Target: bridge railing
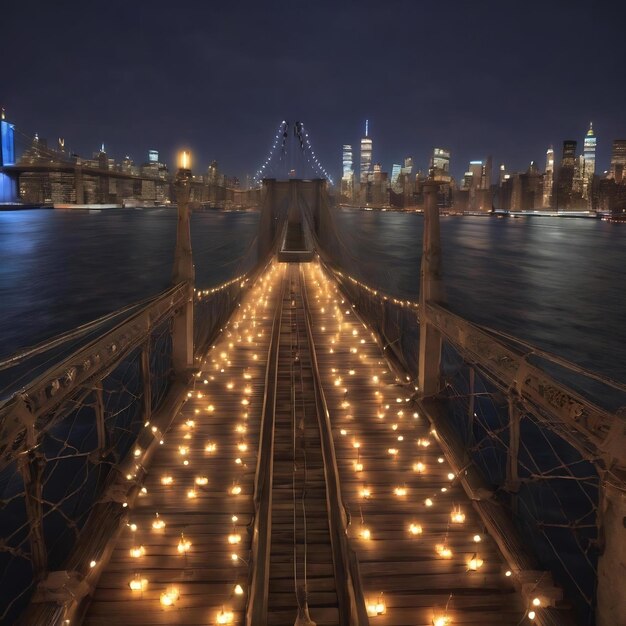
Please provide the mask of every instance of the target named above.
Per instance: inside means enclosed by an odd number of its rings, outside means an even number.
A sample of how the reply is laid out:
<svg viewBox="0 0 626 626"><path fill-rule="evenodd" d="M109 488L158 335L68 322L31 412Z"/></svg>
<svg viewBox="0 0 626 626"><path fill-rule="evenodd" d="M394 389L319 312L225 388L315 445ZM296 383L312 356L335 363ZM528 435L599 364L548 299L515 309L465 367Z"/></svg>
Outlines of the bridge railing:
<svg viewBox="0 0 626 626"><path fill-rule="evenodd" d="M0 569L3 573L0 617L10 623L22 610L35 590L35 601L80 595L90 571L95 568L104 548L93 533L90 541L81 546L97 515L102 527L107 525L107 512L119 521L124 505L143 470L145 450L159 433L151 428L152 417L163 405L173 385L171 331L172 321L186 300L186 285L180 284L168 290L112 329L83 346L30 382L0 407L0 484L4 506L0 515Z"/></svg>
<svg viewBox="0 0 626 626"><path fill-rule="evenodd" d="M184 400L189 373L176 371L172 353L176 319L184 313L188 297L188 285L182 282L153 299L122 322L81 347L30 382L0 406L0 495L3 505L0 515L0 582L3 586L0 602L0 620L12 623L31 601L22 619L27 623L53 623L76 608L96 575L109 547L109 541L124 518L126 506L146 492L140 486L148 461ZM194 295L194 353L199 355L219 332L253 280L256 270L209 289L197 289Z"/></svg>
<svg viewBox="0 0 626 626"><path fill-rule="evenodd" d="M151 458L186 398L188 384L199 356L219 332L263 265L258 263L245 273L210 289L193 288L194 277L188 209L190 171L182 171L179 189L178 225L173 287L150 300L112 314L1 363L0 370L10 376L14 367L25 381L30 363L34 363L32 378L0 404L0 580L0 622L49 625L78 621L112 549L112 539L125 520L128 507L147 492L141 485Z"/></svg>
<svg viewBox="0 0 626 626"><path fill-rule="evenodd" d="M624 423L618 415L602 408L543 369L531 353L517 349L438 305L428 304L426 315L443 336L439 403L445 406L445 421L439 420L437 429L458 459L458 467L477 467L483 479L483 493L478 498L507 509L522 540L536 558L536 562L545 573L528 581L527 563L516 573L526 584L533 583L534 594L545 596L544 605L558 605L560 594L553 587L553 579L562 586L582 622L593 623L599 581L598 560L603 548L603 494L611 485L624 488ZM517 547L503 538L502 548L515 560ZM426 400L425 407L437 415L437 402ZM609 385L614 396L626 400L626 393ZM571 381L581 374L573 363L569 371ZM567 377L565 364L561 363L563 376Z"/></svg>
<svg viewBox="0 0 626 626"><path fill-rule="evenodd" d="M332 249L321 251L325 268L339 283L350 307L380 335L387 354L395 364L398 382L406 380L434 427L438 439L457 470L457 476L507 560L513 576L533 610L532 599L540 598L536 621L541 624L569 623L572 614L577 623L593 623L597 613L598 625L620 623L611 606L619 592L610 571L624 566L620 556L620 530L626 511L626 422L620 405L626 405L626 386L589 372L516 339L475 325L450 311L444 306L441 285L441 253L434 188L430 190L430 209L426 214L419 304L394 298L344 272Z"/></svg>

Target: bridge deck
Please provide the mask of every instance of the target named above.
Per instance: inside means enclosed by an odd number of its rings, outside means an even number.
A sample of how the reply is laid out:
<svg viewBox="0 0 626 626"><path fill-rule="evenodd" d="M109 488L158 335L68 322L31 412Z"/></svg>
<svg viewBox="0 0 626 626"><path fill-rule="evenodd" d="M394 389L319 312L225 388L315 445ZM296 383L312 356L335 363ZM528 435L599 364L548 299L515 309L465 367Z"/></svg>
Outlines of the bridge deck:
<svg viewBox="0 0 626 626"><path fill-rule="evenodd" d="M456 484L424 417L415 417L406 388L396 384L375 341L315 264L303 266L314 332L314 342L332 423L344 502L351 514L350 541L359 561L364 594L371 608L371 623L391 626L445 624L518 624L525 614L521 600L504 574L505 568L494 543L484 532L460 486ZM255 288L206 357L188 401L154 458L146 483L147 492L129 513L130 526L123 528L109 565L102 575L85 623L90 625L217 624L219 611L232 612L232 623L242 624L249 576L248 567L253 488L267 358L274 309L278 304L278 281L285 277L285 264L273 264L271 273ZM270 576L270 606L280 606L267 623L276 624L296 620L296 601L293 592L293 525L290 459L275 464L276 478L286 489L274 508L278 526L273 537L274 577ZM311 618L319 623L333 623L334 597L323 536L326 522L317 514L322 508L312 426L305 426L307 445L311 446L311 489L308 564ZM292 439L282 420L277 420L277 457L288 455ZM174 585L180 593L171 606L161 605L159 597ZM177 553L181 534L192 543L186 555ZM145 590L131 591L128 581L146 579ZM478 571L467 571L473 554L484 562ZM167 526L161 530L151 529L157 511ZM449 558L436 554L437 543L453 550ZM144 556L130 557L131 547L144 545ZM451 512L456 508L465 516L462 523L453 522ZM193 484L200 475L208 478L206 486ZM422 533L410 534L410 524L420 525ZM385 614L374 615L382 600L386 606ZM229 535L240 535L239 543L229 544ZM172 476L172 485L161 484L164 476ZM395 488L406 489L406 495L395 495ZM363 464L363 471L355 471L355 461ZM242 488L238 496L231 493L233 486ZM365 527L371 532L369 540L362 535ZM208 442L216 445L214 452L206 449ZM180 454L180 446L190 447L186 454ZM284 405L285 421L290 408ZM434 506L423 504L430 497ZM241 584L241 596L234 591ZM187 497L192 488L196 497Z"/></svg>
<svg viewBox="0 0 626 626"><path fill-rule="evenodd" d="M325 378L325 389L332 420L344 502L352 516L351 544L358 557L365 597L374 605L383 593L387 613L371 618L372 624L395 626L431 625L447 615L451 624L518 624L525 614L521 598L505 574L506 569L494 541L485 533L461 486L457 484L425 417L419 416L409 399L409 392L392 375L372 334L359 320L334 283L326 278L319 266L311 264L305 268L310 294L309 299L320 370ZM483 563L476 571L469 570L469 562L475 554ZM438 544L453 551L448 559L435 551ZM454 510L464 515L463 523L453 522L451 515ZM369 540L360 536L364 528L370 532ZM397 488L406 490L405 495L396 495ZM357 473L356 460L364 466ZM424 504L430 498L432 506Z"/></svg>
<svg viewBox="0 0 626 626"><path fill-rule="evenodd" d="M242 623L246 596L233 593L238 583L246 591L250 542L248 529L253 513L252 499L260 418L263 400L265 369L274 309L277 304L275 278L285 270L275 265L276 271L257 286L225 329L214 348L208 352L187 403L154 458L145 484L147 491L130 513L129 522L138 525L134 534L129 527L123 529L110 562L100 580L85 623L91 626L166 624L215 624L218 611L233 611L237 623ZM178 588L180 597L172 606L162 606L160 597L171 585ZM131 591L128 584L135 575L148 581L145 591ZM177 553L181 534L193 543L186 555ZM144 545L145 556L133 559L128 551L135 545ZM156 511L167 525L162 531L152 529ZM208 485L195 485L195 478L208 477ZM230 535L240 535L239 543L229 544ZM162 485L162 478L172 476L172 485ZM180 446L189 446L187 455L180 455ZM196 498L188 498L187 491L195 488ZM238 496L230 492L237 486L242 489ZM186 426L186 420L195 420L194 428Z"/></svg>

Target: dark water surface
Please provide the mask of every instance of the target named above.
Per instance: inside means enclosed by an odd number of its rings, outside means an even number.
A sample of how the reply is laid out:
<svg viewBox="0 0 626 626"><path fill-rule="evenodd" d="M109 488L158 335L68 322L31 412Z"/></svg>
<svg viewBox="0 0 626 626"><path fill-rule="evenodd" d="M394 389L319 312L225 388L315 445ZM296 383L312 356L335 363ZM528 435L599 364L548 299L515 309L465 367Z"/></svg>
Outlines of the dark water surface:
<svg viewBox="0 0 626 626"><path fill-rule="evenodd" d="M176 209L107 209L97 212L46 210L0 212L0 358L125 306L163 291L170 285L176 233ZM198 286L212 286L238 274L241 269L241 262L257 233L258 213L201 211L192 214L192 241Z"/></svg>
<svg viewBox="0 0 626 626"><path fill-rule="evenodd" d="M593 220L554 218L498 219L474 217L444 217L441 222L445 281L450 308L472 320L516 335L577 363L626 382L625 276L626 260L626 226ZM97 212L40 210L0 213L0 357L165 289L169 285L175 238L176 217L174 209L128 209ZM351 257L351 271L364 280L398 296L417 299L423 218L414 214L348 210L337 214L342 240ZM207 287L221 282L241 270L240 261L256 235L258 213L228 213L207 211L192 214L192 234L198 286Z"/></svg>
<svg viewBox="0 0 626 626"><path fill-rule="evenodd" d="M583 366L621 381L626 381L626 225L609 223L598 220L536 217L517 219L498 219L490 217L450 217L441 218L444 280L448 303L452 310L475 322L510 333ZM403 213L347 210L338 215L344 248L352 251L351 271L379 288L400 296L417 300L419 291L419 269L423 220L421 215Z"/></svg>

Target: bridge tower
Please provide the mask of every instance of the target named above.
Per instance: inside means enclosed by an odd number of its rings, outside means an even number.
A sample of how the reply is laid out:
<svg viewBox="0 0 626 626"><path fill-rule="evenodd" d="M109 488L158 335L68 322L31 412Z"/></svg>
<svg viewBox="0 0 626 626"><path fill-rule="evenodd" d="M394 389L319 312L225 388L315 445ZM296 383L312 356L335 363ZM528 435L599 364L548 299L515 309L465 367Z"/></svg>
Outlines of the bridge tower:
<svg viewBox="0 0 626 626"><path fill-rule="evenodd" d="M0 170L4 167L15 164L15 150L14 125L6 120L3 108L0 117ZM0 199L0 203L7 203L18 201L17 178L15 175L10 174L0 171Z"/></svg>
<svg viewBox="0 0 626 626"><path fill-rule="evenodd" d="M189 200L192 175L190 167L189 156L188 152L182 152L180 167L176 177L176 189L178 214L176 246L172 280L173 284L185 283L188 289L186 302L174 319L172 334L173 366L176 375L183 377L194 366L193 323L193 315L195 272L193 261L190 230Z"/></svg>
<svg viewBox="0 0 626 626"><path fill-rule="evenodd" d="M442 341L441 334L429 320L427 308L429 303L443 303L444 295L442 276L440 230L439 219L439 210L437 201L439 186L439 181L429 180L424 183L424 222L423 245L420 278L420 296L419 300L420 314L420 335L418 381L420 397L434 396L439 391L441 350Z"/></svg>

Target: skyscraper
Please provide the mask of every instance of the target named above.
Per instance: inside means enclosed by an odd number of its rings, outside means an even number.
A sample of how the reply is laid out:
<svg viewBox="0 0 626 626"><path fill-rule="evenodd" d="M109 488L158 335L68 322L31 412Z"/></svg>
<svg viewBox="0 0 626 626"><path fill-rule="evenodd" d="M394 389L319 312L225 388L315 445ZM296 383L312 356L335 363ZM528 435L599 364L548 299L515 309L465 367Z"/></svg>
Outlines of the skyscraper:
<svg viewBox="0 0 626 626"><path fill-rule="evenodd" d="M499 173L498 184L500 188L504 182L506 174L506 168L504 164L499 165Z"/></svg>
<svg viewBox="0 0 626 626"><path fill-rule="evenodd" d="M563 143L563 150L561 164L558 178L556 198L556 209L570 209L571 205L573 187L576 165L576 152L577 142L574 140L565 140Z"/></svg>
<svg viewBox="0 0 626 626"><path fill-rule="evenodd" d="M552 197L554 177L554 151L552 146L549 146L546 153L546 165L543 182L543 208L550 208L552 204Z"/></svg>
<svg viewBox="0 0 626 626"><path fill-rule="evenodd" d="M343 144L342 165L342 171L341 192L347 199L352 200L353 198L354 180L353 159L352 146L348 144Z"/></svg>
<svg viewBox="0 0 626 626"><path fill-rule="evenodd" d="M626 139L617 139L613 141L610 170L610 178L614 179L616 183L621 184L624 179L624 172L626 169Z"/></svg>
<svg viewBox="0 0 626 626"><path fill-rule="evenodd" d="M392 189L396 192L401 192L401 186L399 186L399 178L403 167L399 164L393 164L392 166L391 181L391 185Z"/></svg>
<svg viewBox="0 0 626 626"><path fill-rule="evenodd" d="M366 184L368 180L368 177L372 170L372 149L373 151L372 141L368 134L369 130L368 120L366 120L365 129L365 135L361 140L360 169L360 184Z"/></svg>
<svg viewBox="0 0 626 626"><path fill-rule="evenodd" d="M430 175L432 179L446 182L450 182L451 179L450 174L450 152L448 149L440 148L434 148L433 155L431 160Z"/></svg>
<svg viewBox="0 0 626 626"><path fill-rule="evenodd" d="M481 179L480 188L486 190L490 189L491 184L492 170L492 157L488 156L482 167Z"/></svg>
<svg viewBox="0 0 626 626"><path fill-rule="evenodd" d="M15 164L15 152L14 125L5 120L5 110L2 108L0 116L0 166L11 165ZM0 202L10 202L17 200L17 188L15 179L4 173L0 173Z"/></svg>
<svg viewBox="0 0 626 626"><path fill-rule="evenodd" d="M563 149L561 167L568 167L574 168L576 159L576 154L577 142L574 140L565 140L563 143Z"/></svg>
<svg viewBox="0 0 626 626"><path fill-rule="evenodd" d="M596 137L593 130L592 124L590 121L590 125L584 140L584 147L583 154L584 160L583 183L583 198L589 198L595 172Z"/></svg>
<svg viewBox="0 0 626 626"><path fill-rule="evenodd" d="M477 188L481 188L481 183L483 172L483 162L477 160L475 161L470 161L469 167L469 171L472 175L472 187Z"/></svg>
<svg viewBox="0 0 626 626"><path fill-rule="evenodd" d="M342 160L343 172L343 177L351 176L353 171L353 165L352 146L344 143L343 148Z"/></svg>

